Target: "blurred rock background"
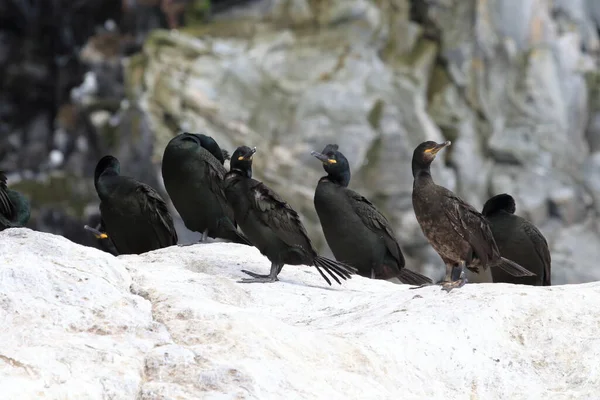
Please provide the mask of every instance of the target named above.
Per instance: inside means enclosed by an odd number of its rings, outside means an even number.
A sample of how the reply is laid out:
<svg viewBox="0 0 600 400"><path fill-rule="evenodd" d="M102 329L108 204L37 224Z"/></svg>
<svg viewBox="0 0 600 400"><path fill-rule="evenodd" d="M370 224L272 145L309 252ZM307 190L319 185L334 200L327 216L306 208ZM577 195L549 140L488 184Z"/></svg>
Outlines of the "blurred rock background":
<svg viewBox="0 0 600 400"><path fill-rule="evenodd" d="M506 192L516 197L517 213L534 221L546 235L552 250L554 284L600 280L600 235L597 216L600 209L600 73L598 69L600 4L597 0L193 0L64 0L42 1L0 0L0 169L8 171L9 185L30 196L33 207L30 228L60 234L78 243L99 247L98 242L81 227L98 222L98 202L92 179L95 163L108 152L121 159L122 172L155 186L166 196L160 175L161 154L169 139L182 130L208 133L229 151L242 144L258 146L254 175L281 193L299 211L315 244L328 254L312 202L314 187L323 170L309 152L337 142L352 164L352 187L370 198L392 220L409 264L435 278L442 276L443 264L424 239L412 212L410 161L414 147L422 141L451 139L453 144L435 164L434 178L480 209L490 195ZM182 244L198 238L177 222Z"/></svg>

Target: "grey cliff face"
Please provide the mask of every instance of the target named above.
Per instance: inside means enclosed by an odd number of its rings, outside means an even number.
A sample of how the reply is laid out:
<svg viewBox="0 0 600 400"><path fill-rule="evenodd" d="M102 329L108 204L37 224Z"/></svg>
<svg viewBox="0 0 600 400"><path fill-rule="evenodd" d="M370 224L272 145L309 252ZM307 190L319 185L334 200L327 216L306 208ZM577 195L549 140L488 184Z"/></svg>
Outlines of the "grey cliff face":
<svg viewBox="0 0 600 400"><path fill-rule="evenodd" d="M538 225L548 240L559 268L554 269L553 284L600 279L600 269L595 268L600 238L593 215L600 211L600 76L596 62L599 50L600 6L594 1L570 1L538 2L530 0L448 1L370 0L260 0L214 16L211 22L174 31L154 31L147 37L142 52L122 60L126 100L113 109L91 112L97 132L110 132L108 136L127 145L114 145L135 165L151 184L156 175L165 145L181 130L207 133L228 151L242 144L255 145L267 156L255 159L254 175L280 193L300 214L319 251L327 250L312 202L315 186L323 171L310 155L310 150L323 148L326 143L339 143L354 173L351 186L368 197L391 220L410 266L433 277L442 277L443 263L426 242L412 211L410 157L415 146L426 140L452 140L453 146L431 170L436 181L458 194L478 209L490 195L507 192L516 199L517 213Z"/></svg>
<svg viewBox="0 0 600 400"><path fill-rule="evenodd" d="M351 185L372 198L393 222L400 241L409 258L406 265L418 263L426 273L440 275L441 263L427 245L412 213L410 157L415 146L426 139L454 141L444 168L440 162L433 172L437 180L479 208L492 193L509 192L516 198L519 214L532 220L548 235L552 248L577 250L564 240L583 235L594 247L599 238L585 227L597 207L594 174L584 172L595 168L589 154L597 150L598 130L594 122L600 113L598 98L595 58L598 47L596 9L583 3L557 2L552 8L529 1L446 2L390 1L379 2L351 0L316 2L298 1L264 1L223 17L196 37L159 31L151 35L144 49L144 82L148 83L139 96L156 134L156 154L176 131L164 121L165 113L175 119L180 129L204 130L227 148L249 142L270 150L275 156L257 160L254 173L281 192L303 215L308 231L321 249L326 247L311 202L317 179L323 174L319 165L310 161L309 150L337 141L357 172ZM586 263L573 272L582 279ZM305 165L305 169L293 170L295 164Z"/></svg>

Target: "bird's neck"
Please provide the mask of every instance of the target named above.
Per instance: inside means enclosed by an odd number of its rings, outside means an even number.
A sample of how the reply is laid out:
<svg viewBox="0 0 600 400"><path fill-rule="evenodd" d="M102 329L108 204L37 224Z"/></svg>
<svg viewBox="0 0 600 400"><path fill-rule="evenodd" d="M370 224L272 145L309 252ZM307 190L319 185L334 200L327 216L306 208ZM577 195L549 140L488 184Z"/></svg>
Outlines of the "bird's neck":
<svg viewBox="0 0 600 400"><path fill-rule="evenodd" d="M332 175L328 175L320 179L325 179L331 182L339 185L344 187L348 187L350 181L351 175L350 177L350 172L345 172L341 174Z"/></svg>
<svg viewBox="0 0 600 400"><path fill-rule="evenodd" d="M414 180L417 181L422 181L424 182L429 181L433 182L433 180L430 171L430 167L428 166L422 167L424 166L415 166L413 163L412 171Z"/></svg>
<svg viewBox="0 0 600 400"><path fill-rule="evenodd" d="M252 178L252 169L233 168L232 167L231 172L233 172L240 176L247 178Z"/></svg>
<svg viewBox="0 0 600 400"><path fill-rule="evenodd" d="M113 180L112 178L120 176L118 172L112 169L108 169L103 171L98 178L95 183L96 190L98 194L101 199L106 196L107 196L110 191L110 186Z"/></svg>

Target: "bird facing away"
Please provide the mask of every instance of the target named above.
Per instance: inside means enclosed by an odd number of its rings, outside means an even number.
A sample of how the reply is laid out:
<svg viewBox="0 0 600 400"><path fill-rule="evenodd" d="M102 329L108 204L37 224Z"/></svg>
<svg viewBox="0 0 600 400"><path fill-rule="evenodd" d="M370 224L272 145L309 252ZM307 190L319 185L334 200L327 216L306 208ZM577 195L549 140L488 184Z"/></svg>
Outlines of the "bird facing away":
<svg viewBox="0 0 600 400"><path fill-rule="evenodd" d="M226 199L222 187L222 180L227 171L223 165L225 160L228 156L227 152L221 149L212 137L202 134L183 133L171 139L165 149L162 162L162 175L166 189L175 207L179 213L186 227L190 230L202 233L202 242L208 237L225 239L233 242L250 245L249 241L238 231L233 212Z"/></svg>
<svg viewBox="0 0 600 400"><path fill-rule="evenodd" d="M327 176L320 178L314 194L314 204L327 242L337 260L353 266L358 269L358 274L364 277L379 279L388 279L396 277L403 283L418 285L432 282L429 278L405 268L405 259L389 222L370 201L348 187L351 175L349 163L346 157L338 149L338 144L328 144L321 153L314 151L310 153L322 163Z"/></svg>
<svg viewBox="0 0 600 400"><path fill-rule="evenodd" d="M504 193L492 197L485 203L482 213L488 221L500 253L504 257L513 261L537 275L533 277L514 277L496 268L492 269L493 278L494 282L500 282L540 286L551 286L551 256L546 239L536 226L526 219L514 214L516 210L516 205L512 196Z"/></svg>
<svg viewBox="0 0 600 400"><path fill-rule="evenodd" d="M30 204L26 197L16 191L8 189L7 184L7 178L4 171L0 171L0 231L9 228L18 227L22 227L29 221L30 215Z"/></svg>
<svg viewBox="0 0 600 400"><path fill-rule="evenodd" d="M276 282L284 264L293 265L304 265L315 266L325 281L331 286L331 282L321 269L325 270L336 282L341 283L337 276L343 279L349 279L356 269L352 267L318 255L298 215L278 194L261 182L252 179L252 159L257 149L244 146L236 148L230 163L230 170L224 178L224 188L226 196L234 211L235 218L246 236L258 250L272 262L269 275L261 275L249 271L241 270L254 278L245 278L240 282Z"/></svg>
<svg viewBox="0 0 600 400"><path fill-rule="evenodd" d="M100 206L100 212L105 233L112 242L119 254L139 254L177 244L177 237L172 218L164 201L155 189L130 177L120 175L120 163L115 157L108 155L102 158L96 166L94 180L96 190L101 201ZM95 232L102 237L102 232Z"/></svg>
<svg viewBox="0 0 600 400"><path fill-rule="evenodd" d="M446 274L442 285L443 289L449 291L456 287L461 287L466 283L465 268L478 273L480 268L497 267L514 276L531 276L535 275L518 264L501 256L487 221L476 209L447 189L434 183L430 171L430 166L436 155L440 150L450 145L450 140L440 144L431 141L427 141L420 144L414 151L412 160L413 186L412 201L415 214L418 222L425 236L436 252L440 255L446 266ZM456 279L452 278L459 275Z"/></svg>

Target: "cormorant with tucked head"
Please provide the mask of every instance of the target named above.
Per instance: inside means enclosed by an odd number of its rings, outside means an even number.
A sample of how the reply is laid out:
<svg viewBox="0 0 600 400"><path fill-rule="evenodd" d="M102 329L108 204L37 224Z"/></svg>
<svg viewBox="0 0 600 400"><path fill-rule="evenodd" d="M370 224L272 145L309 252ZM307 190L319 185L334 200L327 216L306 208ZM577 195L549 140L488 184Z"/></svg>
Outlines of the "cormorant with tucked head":
<svg viewBox="0 0 600 400"><path fill-rule="evenodd" d="M216 141L211 137L203 134L183 133L171 139L165 149L162 162L162 174L166 190L185 225L190 230L203 233L201 241L205 241L207 237L220 238L237 243L250 245L249 241L238 231L233 212L226 199L222 187L222 180L227 171L223 165L228 153L220 148Z"/></svg>
<svg viewBox="0 0 600 400"><path fill-rule="evenodd" d="M551 286L551 256L546 239L536 226L526 219L515 214L516 205L513 197L505 193L491 197L484 205L482 212L489 222L495 241L502 256L515 262L537 275L530 277L515 277L497 268L492 269L493 281L500 282L540 286Z"/></svg>
<svg viewBox="0 0 600 400"><path fill-rule="evenodd" d="M119 254L139 254L177 244L177 237L172 218L164 201L155 189L130 177L120 175L120 163L115 157L108 155L102 158L96 166L94 180L97 193L101 201L100 210L104 232L95 232L103 237L103 233L112 241Z"/></svg>

